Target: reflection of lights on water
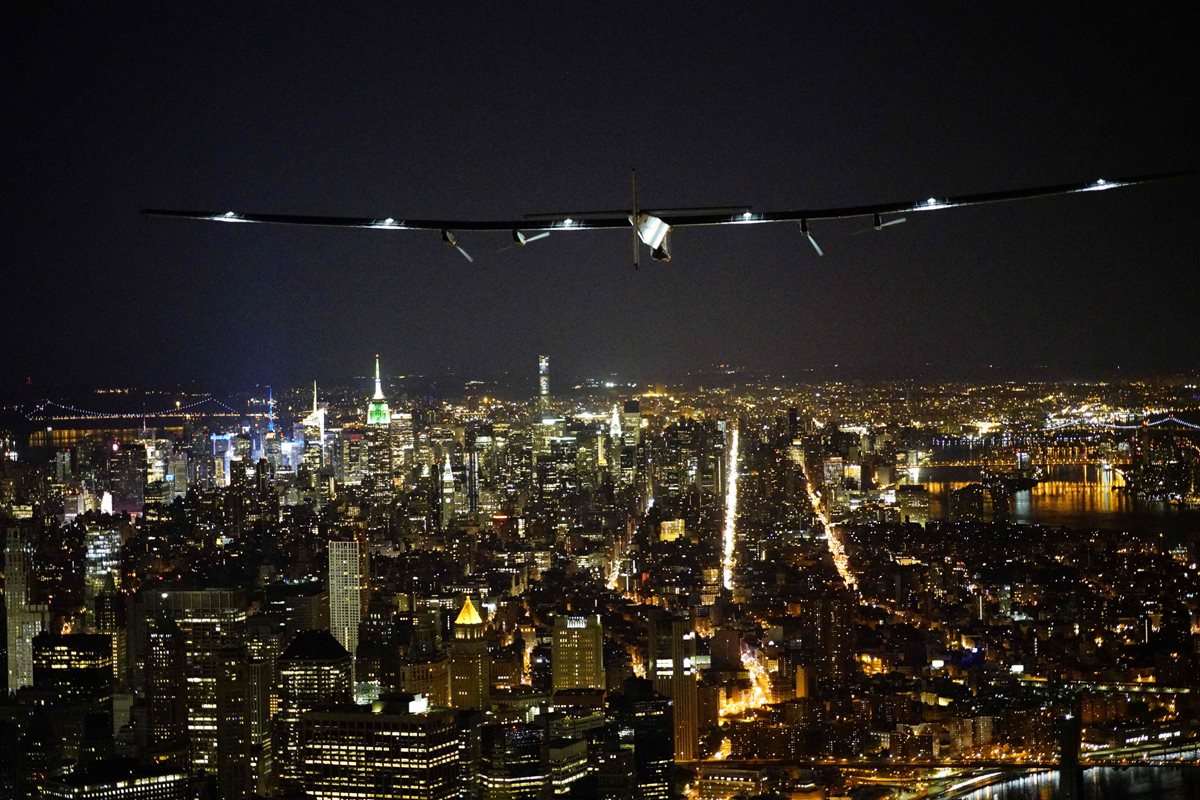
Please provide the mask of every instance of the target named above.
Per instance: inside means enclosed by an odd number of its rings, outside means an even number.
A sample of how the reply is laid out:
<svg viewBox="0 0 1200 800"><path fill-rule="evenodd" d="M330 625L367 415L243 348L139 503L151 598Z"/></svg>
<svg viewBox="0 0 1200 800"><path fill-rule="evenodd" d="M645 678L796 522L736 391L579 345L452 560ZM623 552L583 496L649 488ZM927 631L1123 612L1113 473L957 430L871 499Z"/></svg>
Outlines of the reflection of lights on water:
<svg viewBox="0 0 1200 800"><path fill-rule="evenodd" d="M730 450L728 457L726 502L725 507L725 520L723 537L722 582L725 589L732 590L732 582L738 491L738 453L739 431L735 424L731 431Z"/></svg>

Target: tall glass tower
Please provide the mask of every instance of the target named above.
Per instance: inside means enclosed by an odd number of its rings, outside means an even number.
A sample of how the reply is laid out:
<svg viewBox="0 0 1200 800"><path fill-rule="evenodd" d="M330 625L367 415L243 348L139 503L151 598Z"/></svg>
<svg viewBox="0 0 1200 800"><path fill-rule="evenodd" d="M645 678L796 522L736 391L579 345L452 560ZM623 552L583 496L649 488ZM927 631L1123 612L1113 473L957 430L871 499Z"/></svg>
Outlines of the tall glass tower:
<svg viewBox="0 0 1200 800"><path fill-rule="evenodd" d="M549 356L545 355L539 355L538 361L539 365L539 396L546 399L550 393L549 360Z"/></svg>
<svg viewBox="0 0 1200 800"><path fill-rule="evenodd" d="M33 638L44 629L48 616L46 606L36 606L30 603L29 572L33 556L33 549L27 537L18 530L10 530L6 541L5 558L5 592L7 627L7 642L8 692L12 693L23 687L33 685Z"/></svg>
<svg viewBox="0 0 1200 800"><path fill-rule="evenodd" d="M352 659L356 656L359 628L363 614L364 592L366 584L365 551L360 541L355 539L341 541L331 540L328 546L328 576L330 629L334 637L350 655Z"/></svg>

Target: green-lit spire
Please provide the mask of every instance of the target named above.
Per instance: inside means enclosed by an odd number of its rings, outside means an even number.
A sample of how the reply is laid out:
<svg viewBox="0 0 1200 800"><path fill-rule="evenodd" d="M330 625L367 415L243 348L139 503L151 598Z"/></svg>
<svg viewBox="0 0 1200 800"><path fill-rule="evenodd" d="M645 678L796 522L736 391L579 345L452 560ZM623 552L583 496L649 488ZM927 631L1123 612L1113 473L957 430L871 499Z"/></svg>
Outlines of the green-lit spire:
<svg viewBox="0 0 1200 800"><path fill-rule="evenodd" d="M375 360L375 387L374 396L368 406L367 415L367 425L390 425L390 410L382 391L380 372L379 357L377 353Z"/></svg>

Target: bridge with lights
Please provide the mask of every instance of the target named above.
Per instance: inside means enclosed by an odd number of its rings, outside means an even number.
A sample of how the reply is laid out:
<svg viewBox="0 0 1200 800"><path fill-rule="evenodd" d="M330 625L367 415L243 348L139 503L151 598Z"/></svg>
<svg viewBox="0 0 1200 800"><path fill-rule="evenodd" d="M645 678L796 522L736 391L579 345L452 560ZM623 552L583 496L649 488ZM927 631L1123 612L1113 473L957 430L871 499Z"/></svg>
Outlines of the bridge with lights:
<svg viewBox="0 0 1200 800"><path fill-rule="evenodd" d="M198 421L210 421L221 425L232 426L243 420L269 417L269 410L240 410L211 395L198 397L185 396L164 407L157 405L166 401L162 397L148 398L147 407L142 410L85 408L58 401L44 400L32 406L24 415L28 431L29 447L70 447L84 441L107 440L131 442L140 437L140 432L152 429L172 434L179 434ZM130 398L120 398L127 404Z"/></svg>
<svg viewBox="0 0 1200 800"><path fill-rule="evenodd" d="M173 406L155 410L123 411L101 411L81 408L48 400L38 403L25 417L32 422L125 421L176 419L186 419L202 417L233 417L237 418L261 415L238 410L210 395L189 402L185 404L178 402Z"/></svg>

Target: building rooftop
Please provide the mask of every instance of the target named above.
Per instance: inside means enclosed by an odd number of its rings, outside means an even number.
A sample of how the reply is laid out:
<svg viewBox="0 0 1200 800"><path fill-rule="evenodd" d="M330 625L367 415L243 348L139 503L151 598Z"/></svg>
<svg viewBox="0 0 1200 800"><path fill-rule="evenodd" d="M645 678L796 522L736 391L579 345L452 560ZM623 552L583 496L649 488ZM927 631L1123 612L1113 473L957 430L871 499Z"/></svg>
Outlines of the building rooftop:
<svg viewBox="0 0 1200 800"><path fill-rule="evenodd" d="M471 600L469 595L455 621L455 625L482 625L483 621Z"/></svg>
<svg viewBox="0 0 1200 800"><path fill-rule="evenodd" d="M162 766L148 766L129 758L111 758L93 762L50 780L74 787L94 786L139 778L177 774L182 778L186 777L182 772Z"/></svg>
<svg viewBox="0 0 1200 800"><path fill-rule="evenodd" d="M292 640L282 654L280 659L297 660L328 661L337 661L349 658L349 653L328 630L309 630L299 632Z"/></svg>

